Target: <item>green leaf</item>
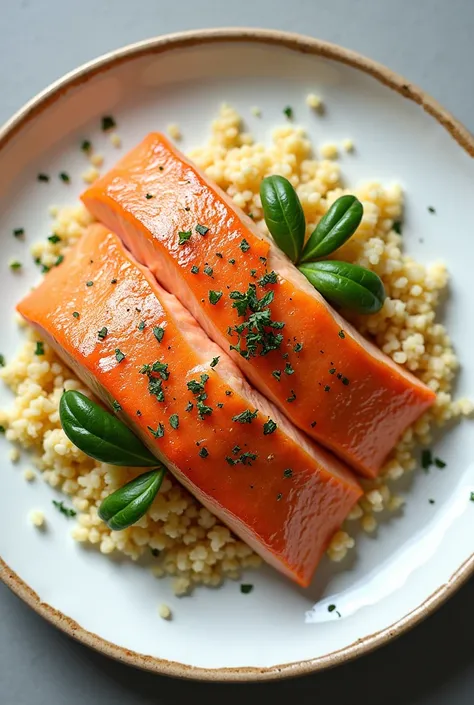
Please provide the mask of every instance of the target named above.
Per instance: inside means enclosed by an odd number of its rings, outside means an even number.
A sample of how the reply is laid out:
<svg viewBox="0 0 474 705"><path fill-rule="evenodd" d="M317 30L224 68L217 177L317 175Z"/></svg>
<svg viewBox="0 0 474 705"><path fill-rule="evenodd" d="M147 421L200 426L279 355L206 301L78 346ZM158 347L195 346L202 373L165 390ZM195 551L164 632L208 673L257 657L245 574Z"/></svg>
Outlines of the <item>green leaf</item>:
<svg viewBox="0 0 474 705"><path fill-rule="evenodd" d="M160 488L166 469L162 466L158 469L144 473L128 483L104 499L98 510L99 517L113 530L122 530L134 524L146 514Z"/></svg>
<svg viewBox="0 0 474 705"><path fill-rule="evenodd" d="M375 313L382 308L385 298L385 290L382 282L376 274L362 267L344 262L327 260L320 262L309 263L299 266L300 270L325 299L338 306L362 314L368 314Z"/></svg>
<svg viewBox="0 0 474 705"><path fill-rule="evenodd" d="M264 178L260 186L260 193L265 221L269 231L280 249L294 262L298 261L303 247L305 234L305 216L299 199L292 185L285 177L275 175Z"/></svg>
<svg viewBox="0 0 474 705"><path fill-rule="evenodd" d="M60 402L60 420L64 431L71 442L87 455L102 462L120 466L155 467L159 462L124 423L79 392L72 390L63 393Z"/></svg>
<svg viewBox="0 0 474 705"><path fill-rule="evenodd" d="M337 199L320 221L311 235L304 249L301 259L304 263L325 257L343 245L355 232L361 221L363 213L363 207L359 200L353 195L346 195Z"/></svg>

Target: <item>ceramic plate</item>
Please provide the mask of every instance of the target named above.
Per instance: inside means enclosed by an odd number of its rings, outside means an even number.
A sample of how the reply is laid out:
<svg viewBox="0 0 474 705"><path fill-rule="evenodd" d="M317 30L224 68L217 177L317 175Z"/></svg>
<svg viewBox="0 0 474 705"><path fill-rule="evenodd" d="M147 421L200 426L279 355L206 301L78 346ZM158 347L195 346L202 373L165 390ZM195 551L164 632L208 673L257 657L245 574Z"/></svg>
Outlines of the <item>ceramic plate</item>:
<svg viewBox="0 0 474 705"><path fill-rule="evenodd" d="M107 167L119 156L100 130L100 116L112 113L119 123L124 149L131 147L146 133L176 121L182 128L184 150L205 141L210 123L223 100L234 105L244 116L257 139L268 140L271 129L282 121L282 108L292 104L297 120L316 141L354 139L358 153L340 161L347 183L370 179L401 182L406 192L405 249L423 262L441 258L447 262L452 280L444 315L462 364L457 391L474 398L474 331L472 309L472 267L474 247L471 219L461 216L472 199L474 179L474 141L464 128L425 94L382 67L342 49L307 38L253 30L220 30L162 37L113 53L70 74L29 103L0 134L0 193L2 274L0 278L2 353L12 357L22 340L12 317L14 305L38 277L33 262L18 276L8 270L10 256L28 260L25 247L11 236L13 228L23 225L31 242L49 233L48 204L73 202L80 193L84 156L77 146L86 135L105 153ZM195 678L245 680L299 674L334 665L378 646L415 624L451 594L474 569L474 504L468 500L474 488L474 434L466 421L449 430L435 448L448 465L444 472L414 473L406 489L408 500L403 516L381 522L376 536L359 535L353 557L336 566L324 560L310 589L300 589L268 567L243 577L256 586L250 595L241 595L238 584L231 581L218 590L197 589L191 598L174 598L169 582L156 580L146 568L127 560L114 560L74 543L60 513L48 511L48 531L38 533L27 519L31 508L49 508L55 492L44 483L25 484L20 467L11 465L6 442L1 444L3 502L0 517L0 574L6 583L42 615L83 642L127 662L159 672ZM304 104L308 91L323 95L328 108L326 116L317 119ZM57 173L64 169L76 176L67 190L61 182L37 183L37 172ZM176 617L169 623L159 619L157 609L162 602L170 605ZM250 106L262 108L263 120L252 117ZM342 617L326 608L334 602ZM1 404L10 398L3 389ZM427 210L436 205L436 218Z"/></svg>

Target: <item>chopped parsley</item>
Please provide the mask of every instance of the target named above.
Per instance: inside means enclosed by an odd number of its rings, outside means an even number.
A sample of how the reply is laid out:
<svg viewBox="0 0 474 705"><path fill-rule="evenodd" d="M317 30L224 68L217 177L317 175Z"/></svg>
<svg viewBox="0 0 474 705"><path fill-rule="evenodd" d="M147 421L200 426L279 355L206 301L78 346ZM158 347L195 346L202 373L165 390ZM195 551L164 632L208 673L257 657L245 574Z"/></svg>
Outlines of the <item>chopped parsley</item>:
<svg viewBox="0 0 474 705"><path fill-rule="evenodd" d="M198 413L198 415L199 419L203 420L205 416L213 414L212 413L212 407L209 406L205 404L203 400L198 399L196 406Z"/></svg>
<svg viewBox="0 0 474 705"><path fill-rule="evenodd" d="M217 405L218 408L222 409L224 406L225 405L221 402L218 402Z"/></svg>
<svg viewBox="0 0 474 705"><path fill-rule="evenodd" d="M204 236L208 233L209 229L210 228L206 226L201 224L197 224L195 228L196 232L197 232L201 235Z"/></svg>
<svg viewBox="0 0 474 705"><path fill-rule="evenodd" d="M290 363L286 363L285 368L284 370L285 374L290 375L294 374L295 371Z"/></svg>
<svg viewBox="0 0 474 705"><path fill-rule="evenodd" d="M274 376L279 382L281 379L281 371L279 370L273 370L272 372L272 376Z"/></svg>
<svg viewBox="0 0 474 705"><path fill-rule="evenodd" d="M189 400L185 408L186 413L187 412L190 412L193 408L194 404L190 401Z"/></svg>
<svg viewBox="0 0 474 705"><path fill-rule="evenodd" d="M99 340L103 341L106 337L108 334L108 330L105 326L101 328L102 329L98 332L98 336Z"/></svg>
<svg viewBox="0 0 474 705"><path fill-rule="evenodd" d="M196 395L201 394L204 390L204 385L209 379L208 375L204 374L200 377L201 381L199 382L196 380L191 380L187 383L187 387L189 391Z"/></svg>
<svg viewBox="0 0 474 705"><path fill-rule="evenodd" d="M336 369L337 368L330 368L329 370L329 374L333 375L334 373L335 375Z"/></svg>
<svg viewBox="0 0 474 705"><path fill-rule="evenodd" d="M288 105L283 110L283 112L288 119L291 120L293 117L293 111L292 107Z"/></svg>
<svg viewBox="0 0 474 705"><path fill-rule="evenodd" d="M68 518L70 518L76 516L76 511L73 509L65 506L63 501L52 500L53 505L58 509L58 511Z"/></svg>
<svg viewBox="0 0 474 705"><path fill-rule="evenodd" d="M331 389L329 385L325 385L324 387L324 391L327 392L331 391L329 390Z"/></svg>
<svg viewBox="0 0 474 705"><path fill-rule="evenodd" d="M64 254L63 256L62 254L58 256L54 264L54 266L59 266L64 260Z"/></svg>
<svg viewBox="0 0 474 705"><path fill-rule="evenodd" d="M222 297L223 293L222 291L209 290L208 294L210 303L213 305L216 305Z"/></svg>
<svg viewBox="0 0 474 705"><path fill-rule="evenodd" d="M59 174L59 178L65 183L70 183L70 175L65 172L60 172Z"/></svg>
<svg viewBox="0 0 474 705"><path fill-rule="evenodd" d="M252 592L254 588L255 587L251 584L241 584L240 587L240 592L243 594L248 594Z"/></svg>
<svg viewBox="0 0 474 705"><path fill-rule="evenodd" d="M5 427L2 425L0 425L0 434L4 434L6 431Z"/></svg>
<svg viewBox="0 0 474 705"><path fill-rule="evenodd" d="M270 419L264 424L263 429L263 433L264 435L268 435L274 432L277 428L277 424L271 419Z"/></svg>
<svg viewBox="0 0 474 705"><path fill-rule="evenodd" d="M151 434L156 438L160 438L164 436L165 430L163 424L160 422L157 427L156 431L151 427L149 426L147 427Z"/></svg>
<svg viewBox="0 0 474 705"><path fill-rule="evenodd" d="M434 499L430 499L428 500L430 504L435 504L435 500Z"/></svg>
<svg viewBox="0 0 474 705"><path fill-rule="evenodd" d="M153 194L147 193L145 197L148 200L152 199L154 197Z"/></svg>
<svg viewBox="0 0 474 705"><path fill-rule="evenodd" d="M159 326L157 326L153 328L153 333L158 342L161 342L163 339L165 331L163 327Z"/></svg>
<svg viewBox="0 0 474 705"><path fill-rule="evenodd" d="M429 470L433 463L433 459L431 450L429 449L423 449L421 455L421 465L424 470L427 471Z"/></svg>
<svg viewBox="0 0 474 705"><path fill-rule="evenodd" d="M87 287L92 287L94 283L93 281L87 281L86 284Z"/></svg>
<svg viewBox="0 0 474 705"><path fill-rule="evenodd" d="M240 464L247 466L251 466L253 461L257 459L257 454L252 452L247 451L241 454L240 457L235 459L229 456L224 457L229 465L234 466Z"/></svg>
<svg viewBox="0 0 474 705"><path fill-rule="evenodd" d="M256 269L251 269L250 272L250 276L253 278L255 278L257 271Z"/></svg>
<svg viewBox="0 0 474 705"><path fill-rule="evenodd" d="M293 470L290 468L288 468L284 470L283 475L284 478L291 478L293 475Z"/></svg>
<svg viewBox="0 0 474 705"><path fill-rule="evenodd" d="M101 124L101 128L104 132L114 128L116 127L116 123L113 117L109 115L102 117Z"/></svg>
<svg viewBox="0 0 474 705"><path fill-rule="evenodd" d="M351 383L350 382L348 378L343 376L341 380L343 385L347 386Z"/></svg>
<svg viewBox="0 0 474 705"><path fill-rule="evenodd" d="M88 140L83 140L81 144L81 150L86 153L90 151L92 147L92 145L90 141Z"/></svg>
<svg viewBox="0 0 474 705"><path fill-rule="evenodd" d="M437 457L435 458L434 459L434 463L436 467L440 469L444 469L446 466L446 462Z"/></svg>
<svg viewBox="0 0 474 705"><path fill-rule="evenodd" d="M139 331L143 331L145 329L146 325L145 321L142 320L138 325L138 329Z"/></svg>
<svg viewBox="0 0 474 705"><path fill-rule="evenodd" d="M211 277L212 277L213 273L213 269L208 265L206 265L203 270L205 274Z"/></svg>
<svg viewBox="0 0 474 705"><path fill-rule="evenodd" d="M9 265L10 269L14 271L20 270L22 267L22 263L16 260L12 261L11 261Z"/></svg>
<svg viewBox="0 0 474 705"><path fill-rule="evenodd" d="M228 260L229 263L233 265L235 264L236 260L233 258L232 258Z"/></svg>
<svg viewBox="0 0 474 705"><path fill-rule="evenodd" d="M213 368L217 365L220 359L220 356L217 356L213 358L210 364L210 367Z"/></svg>
<svg viewBox="0 0 474 705"><path fill-rule="evenodd" d="M397 234L401 234L402 229L402 225L401 221L395 221L393 224L393 229Z"/></svg>
<svg viewBox="0 0 474 705"><path fill-rule="evenodd" d="M38 356L42 356L45 354L44 347L44 343L40 341L37 341L36 344L35 352L34 354Z"/></svg>
<svg viewBox="0 0 474 705"><path fill-rule="evenodd" d="M49 182L50 180L50 176L44 173L39 173L37 177L37 180L41 182Z"/></svg>
<svg viewBox="0 0 474 705"><path fill-rule="evenodd" d="M221 259L223 258L223 254L219 252L214 253L217 255L215 256Z"/></svg>
<svg viewBox="0 0 474 705"><path fill-rule="evenodd" d="M225 393L226 396L231 396L232 392L230 390L226 390Z"/></svg>
<svg viewBox="0 0 474 705"><path fill-rule="evenodd" d="M248 409L243 412L233 417L232 416L232 421L243 424L247 423L251 423L258 415L258 411L256 409L253 413Z"/></svg>
<svg viewBox="0 0 474 705"><path fill-rule="evenodd" d="M201 458L205 458L208 457L209 453L206 447L202 447L199 452L198 454Z"/></svg>
<svg viewBox="0 0 474 705"><path fill-rule="evenodd" d="M122 408L120 404L115 399L112 403L112 408L113 406L114 411L118 412L122 411Z"/></svg>
<svg viewBox="0 0 474 705"><path fill-rule="evenodd" d="M250 246L244 237L240 243L239 246L242 252L246 253L250 248Z"/></svg>
<svg viewBox="0 0 474 705"><path fill-rule="evenodd" d="M295 390L290 390L291 392L291 396L286 399L286 401L291 403L292 402L296 400L296 395L294 391Z"/></svg>
<svg viewBox="0 0 474 705"><path fill-rule="evenodd" d="M170 426L174 429L178 429L179 425L179 416L176 414L172 414L169 419Z"/></svg>
<svg viewBox="0 0 474 705"><path fill-rule="evenodd" d="M192 235L192 231L179 231L178 233L179 241L179 245L182 245L190 239Z"/></svg>
<svg viewBox="0 0 474 705"><path fill-rule="evenodd" d="M47 240L53 244L55 244L61 241L61 239L57 234L53 234L49 236L48 236Z"/></svg>
<svg viewBox="0 0 474 705"><path fill-rule="evenodd" d="M474 502L474 492L471 492L470 495L470 501L473 502Z"/></svg>
<svg viewBox="0 0 474 705"><path fill-rule="evenodd" d="M336 605L332 604L331 603L328 607L328 613L329 611L331 613L335 611L338 616L338 617L342 617L341 616L340 612L336 609Z"/></svg>
<svg viewBox="0 0 474 705"><path fill-rule="evenodd" d="M277 283L277 274L273 271L265 274L259 281L260 286L265 286L269 284L273 284Z"/></svg>
<svg viewBox="0 0 474 705"><path fill-rule="evenodd" d="M238 337L237 345L231 345L229 349L237 351L245 359L258 355L267 355L270 351L278 349L283 341L283 335L274 332L274 329L281 329L286 325L282 322L272 321L271 312L268 307L274 299L274 291L269 291L259 300L256 294L256 288L255 284L249 284L247 292L232 291L229 296L233 301L233 306L240 317L249 317L244 322L233 327L227 332L231 337L235 331ZM241 344L244 339L246 343L246 349L242 349Z"/></svg>
<svg viewBox="0 0 474 705"><path fill-rule="evenodd" d="M117 279L115 278L113 279L112 279L110 283L114 285L117 283Z"/></svg>
<svg viewBox="0 0 474 705"><path fill-rule="evenodd" d="M72 314L73 317L77 319L80 317L80 313L78 311L74 311Z"/></svg>
<svg viewBox="0 0 474 705"><path fill-rule="evenodd" d="M155 548L150 547L150 551L153 557L158 557L160 554L160 550Z"/></svg>
<svg viewBox="0 0 474 705"><path fill-rule="evenodd" d="M429 212L433 214L437 213L436 212L435 208L431 206L429 206L428 209Z"/></svg>
<svg viewBox="0 0 474 705"><path fill-rule="evenodd" d="M345 339L345 334L343 330L341 330L338 332L338 336L342 339Z"/></svg>
<svg viewBox="0 0 474 705"><path fill-rule="evenodd" d="M115 349L115 357L118 363L122 362L125 358L126 357L124 353L119 349L117 349L119 348Z"/></svg>
<svg viewBox="0 0 474 705"><path fill-rule="evenodd" d="M25 233L25 230L22 228L17 228L13 230L13 233L14 237L19 238L23 237Z"/></svg>
<svg viewBox="0 0 474 705"><path fill-rule="evenodd" d="M278 493L276 497L277 502L278 501L281 501L282 497L283 499L283 495L282 493Z"/></svg>
<svg viewBox="0 0 474 705"><path fill-rule="evenodd" d="M235 455L236 455L240 452L241 448L239 445L237 445L232 449L232 453Z"/></svg>
<svg viewBox="0 0 474 705"><path fill-rule="evenodd" d="M5 358L3 354L0 354L0 367L4 367L5 365Z"/></svg>
<svg viewBox="0 0 474 705"><path fill-rule="evenodd" d="M195 265L194 264L191 268L191 273L194 274L198 274L199 272L199 267Z"/></svg>

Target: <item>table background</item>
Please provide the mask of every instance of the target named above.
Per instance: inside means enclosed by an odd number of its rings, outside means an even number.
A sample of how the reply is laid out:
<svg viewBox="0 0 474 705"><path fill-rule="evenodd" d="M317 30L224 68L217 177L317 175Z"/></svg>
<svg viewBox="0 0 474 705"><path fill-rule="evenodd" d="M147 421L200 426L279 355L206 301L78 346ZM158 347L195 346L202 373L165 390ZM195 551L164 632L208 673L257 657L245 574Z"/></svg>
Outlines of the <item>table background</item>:
<svg viewBox="0 0 474 705"><path fill-rule="evenodd" d="M472 71L474 56L474 0L235 0L139 0L3 0L0 18L0 124L44 86L78 65L112 49L147 37L186 29L225 26L257 26L301 32L349 47L389 66L432 94L474 132L474 82ZM474 702L474 581L469 582L446 606L416 629L380 651L338 669L297 680L271 684L239 685L201 684L173 680L140 672L116 663L75 643L38 617L0 584L0 702L4 705L153 705L181 704L187 696L207 705L257 702L261 699L288 698L298 705L331 699L338 705L354 704L375 705L469 705Z"/></svg>

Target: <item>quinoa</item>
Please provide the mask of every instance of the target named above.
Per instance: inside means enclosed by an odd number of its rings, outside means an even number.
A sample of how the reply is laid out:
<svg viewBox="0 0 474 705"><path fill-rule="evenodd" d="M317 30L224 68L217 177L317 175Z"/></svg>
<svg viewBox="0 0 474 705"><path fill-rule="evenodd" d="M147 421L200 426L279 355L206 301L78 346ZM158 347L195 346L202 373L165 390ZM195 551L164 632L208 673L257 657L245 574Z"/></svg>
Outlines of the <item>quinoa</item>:
<svg viewBox="0 0 474 705"><path fill-rule="evenodd" d="M347 316L361 333L372 340L398 364L404 366L437 393L436 403L403 436L375 481L363 480L364 496L352 510L344 526L335 534L327 551L330 560L341 561L355 545L352 528L357 523L369 534L377 529L377 518L384 510L398 511L405 501L392 487L397 480L417 467L416 447L432 442L432 430L473 411L473 404L467 399L453 400L451 387L459 364L445 328L436 321L436 310L449 280L445 265L440 262L424 266L403 253L399 224L402 218L403 198L400 186L373 182L348 190L342 183L339 165L331 159L318 160L313 157L313 146L302 128L288 123L274 131L271 145L254 143L251 135L243 131L241 118L235 110L225 104L213 124L209 143L192 151L190 157L252 218L259 229L266 232L259 192L260 181L275 172L288 178L297 191L305 213L308 236L333 202L344 193L354 193L364 204L364 217L356 233L334 256L361 265L378 273L388 294L382 310L370 316ZM58 359L46 343L40 359L34 353L38 335L22 322L28 338L18 356L0 370L0 376L16 394L13 407L0 412L0 424L5 426L7 440L32 451L37 466L46 482L70 496L78 518L72 534L77 541L96 545L105 554L120 552L134 560L149 555L156 577L172 576L175 594L186 594L195 584L217 585L225 578L238 579L242 569L259 566L261 559L168 474L148 514L132 527L114 533L99 519L97 511L103 498L141 472L136 469L109 466L87 457L69 441L60 427L58 406L63 389L78 389L89 395L74 374ZM49 267L78 240L93 219L83 206L50 209L53 217L52 232L60 238L35 244L31 250L38 264ZM342 142L345 150L353 149L352 141Z"/></svg>

